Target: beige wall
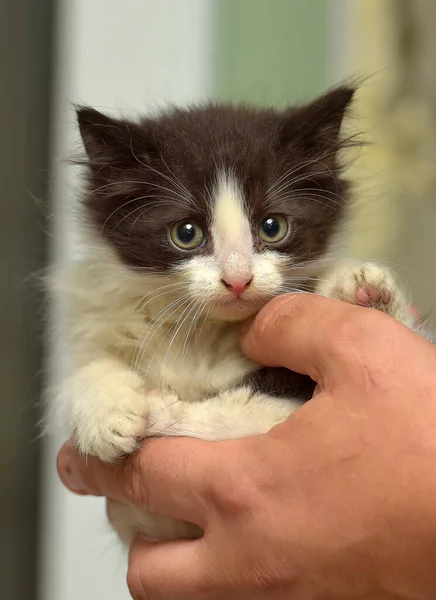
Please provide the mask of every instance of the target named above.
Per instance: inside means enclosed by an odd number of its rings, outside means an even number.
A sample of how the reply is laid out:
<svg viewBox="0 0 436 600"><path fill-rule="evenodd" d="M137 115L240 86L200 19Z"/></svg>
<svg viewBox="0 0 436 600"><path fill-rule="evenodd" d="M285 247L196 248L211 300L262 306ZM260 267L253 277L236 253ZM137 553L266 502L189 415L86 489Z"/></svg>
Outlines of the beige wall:
<svg viewBox="0 0 436 600"><path fill-rule="evenodd" d="M434 239L436 232L436 71L433 66L436 58L436 3L432 0L360 0L355 2L352 16L357 33L355 41L356 72L370 77L363 84L355 109L353 127L366 131L373 144L364 150L350 171L356 182L351 251L354 256L380 258L397 264L398 273L410 287L414 301L423 311L431 311L436 305L436 256Z"/></svg>

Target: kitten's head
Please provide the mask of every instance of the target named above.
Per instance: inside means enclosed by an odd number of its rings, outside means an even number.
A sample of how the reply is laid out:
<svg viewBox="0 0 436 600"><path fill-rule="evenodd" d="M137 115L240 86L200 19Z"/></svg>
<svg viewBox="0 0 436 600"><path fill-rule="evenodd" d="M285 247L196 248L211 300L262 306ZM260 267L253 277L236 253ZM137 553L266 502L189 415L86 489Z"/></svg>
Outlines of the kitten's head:
<svg viewBox="0 0 436 600"><path fill-rule="evenodd" d="M353 87L339 87L310 104L286 110L260 109L214 105L171 111L159 116L135 122L112 118L86 107L78 109L78 121L87 156L89 187L84 203L89 219L125 265L146 277L150 272L162 274L168 286L172 282L187 306L203 307L211 316L224 320L239 320L254 314L271 298L292 288L293 277L300 279L305 267L321 258L343 216L347 189L341 178L337 154L341 146L340 129L344 114L353 97Z"/></svg>

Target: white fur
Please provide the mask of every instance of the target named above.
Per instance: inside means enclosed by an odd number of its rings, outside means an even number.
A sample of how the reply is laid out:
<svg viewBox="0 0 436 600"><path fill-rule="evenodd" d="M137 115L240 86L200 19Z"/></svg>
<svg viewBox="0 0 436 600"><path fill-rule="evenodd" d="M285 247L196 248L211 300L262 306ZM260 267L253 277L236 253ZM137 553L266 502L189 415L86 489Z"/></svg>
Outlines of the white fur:
<svg viewBox="0 0 436 600"><path fill-rule="evenodd" d="M215 257L220 266L222 278L231 283L241 280L247 281L251 279L253 264L252 237L250 224L244 209L244 201L241 189L236 179L229 174L221 172L218 177L215 193L212 224L212 231Z"/></svg>
<svg viewBox="0 0 436 600"><path fill-rule="evenodd" d="M245 376L258 367L241 354L236 341L236 322L253 314L272 297L283 291L287 276L292 273L292 264L273 251L258 253L253 250L249 223L244 211L241 191L232 178L220 176L217 184L212 231L215 252L213 256L195 256L169 275L139 274L123 266L109 247L96 238L89 247L88 258L69 264L54 280L55 288L66 297L68 305L68 331L72 368L56 396L52 414L67 422L82 453L95 455L108 462L136 449L141 438L154 435L192 436L210 440L237 438L267 431L287 418L298 406L297 402L269 398L245 387L232 389ZM137 530L156 540L199 534L196 528L145 514L137 508L112 502L109 508L110 520L124 541L128 542ZM321 292L336 297L346 289L352 302L351 286L356 287L355 272L341 269L330 277ZM235 273L253 277L253 282L244 294L244 301L238 304L221 282L224 273L231 278ZM372 271L372 283L383 286L386 282L385 271Z"/></svg>

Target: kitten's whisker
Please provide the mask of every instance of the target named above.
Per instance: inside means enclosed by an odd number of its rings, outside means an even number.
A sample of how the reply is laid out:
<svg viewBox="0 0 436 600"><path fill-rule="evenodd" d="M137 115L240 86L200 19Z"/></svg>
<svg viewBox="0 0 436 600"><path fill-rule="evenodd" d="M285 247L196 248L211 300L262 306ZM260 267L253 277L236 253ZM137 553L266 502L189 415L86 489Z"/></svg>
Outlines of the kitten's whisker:
<svg viewBox="0 0 436 600"><path fill-rule="evenodd" d="M158 298L162 296L166 295L180 291L180 287L187 285L183 282L178 283L168 284L164 286L160 286L157 290L152 291L156 292L163 289L170 288L166 291L158 294L154 294L152 297L147 300L148 296L153 292L151 292L141 299L140 301L142 304L136 307L137 312L142 312L146 306L148 304Z"/></svg>
<svg viewBox="0 0 436 600"><path fill-rule="evenodd" d="M317 181L317 176L325 176L326 170L319 170L317 171L312 171L304 173L292 179L284 181L280 186L272 191L268 192L267 196L274 195L278 194L283 189L296 184L302 181L313 181L315 184ZM336 169L330 169L326 167L331 174L340 173L343 171L340 168Z"/></svg>
<svg viewBox="0 0 436 600"><path fill-rule="evenodd" d="M277 195L271 197L270 201L275 201L285 199L294 198L298 197L302 195L312 195L316 197L322 197L329 201L343 206L344 202L344 198L339 194L330 190L326 190L320 187L321 188L303 188L288 192L284 192ZM333 196L339 198L339 202L334 200L328 196ZM312 194L309 192L315 192Z"/></svg>
<svg viewBox="0 0 436 600"><path fill-rule="evenodd" d="M186 337L184 341L184 346L182 352L182 359L183 361L188 350L189 345L197 330L197 327L204 312L204 310L207 304L207 299L204 299L200 304L198 309L194 316L190 326L188 329Z"/></svg>
<svg viewBox="0 0 436 600"><path fill-rule="evenodd" d="M306 290L302 288L305 286L301 286L299 285L297 286L281 286L280 289L280 294L287 293L299 293L303 291L312 291L308 289Z"/></svg>
<svg viewBox="0 0 436 600"><path fill-rule="evenodd" d="M160 329L166 325L168 325L168 330L159 344L150 360L144 376L145 381L146 379L151 365L163 341L174 326L174 324L169 324L168 321L184 304L190 300L187 298L171 304L168 308L169 314L163 314L158 321L154 323L154 326L150 328L141 344L136 363L135 371L139 372L140 367L144 357L152 341Z"/></svg>
<svg viewBox="0 0 436 600"><path fill-rule="evenodd" d="M269 193L265 195L264 204L267 203L279 195L281 195L288 189L297 186L295 185L304 181L308 181L316 183L316 175L321 175L325 173L324 171L317 172L306 174L300 177L285 183L277 189L273 193ZM304 188L300 188L296 187L295 192L299 191L304 192ZM340 170L334 170L336 171L329 170L332 174L335 172L340 172ZM322 187L318 188L324 191Z"/></svg>
<svg viewBox="0 0 436 600"><path fill-rule="evenodd" d="M102 190L109 187L118 186L122 187L126 185L147 185L147 182L143 181L136 181L128 180L128 181L120 179L119 181L112 182L101 186L89 192L83 196L81 202L83 202L93 195L96 194Z"/></svg>
<svg viewBox="0 0 436 600"><path fill-rule="evenodd" d="M269 187L266 193L267 195L274 190L275 192L276 187L285 179L289 178L289 177L314 163L319 162L336 154L337 150L336 149L333 151L328 153L312 159L299 163L296 167L292 168L279 178L275 181L273 185ZM317 173L322 175L322 172Z"/></svg>
<svg viewBox="0 0 436 600"><path fill-rule="evenodd" d="M276 189L281 183L285 181L295 173L296 173L305 167L310 165L312 161L306 161L299 164L295 167L289 169L283 174L278 178L275 181L272 185L270 185L266 191L266 195L276 191Z"/></svg>
<svg viewBox="0 0 436 600"><path fill-rule="evenodd" d="M164 429L160 430L158 435L161 437L169 437L163 433L172 427L183 421L183 418L180 419L170 424L166 427Z"/></svg>
<svg viewBox="0 0 436 600"><path fill-rule="evenodd" d="M168 170L172 176L173 180L173 182L178 188L181 192L181 193L186 195L186 197L193 201L194 199L192 194L170 168L166 161L165 160L162 153L161 154L161 159Z"/></svg>
<svg viewBox="0 0 436 600"><path fill-rule="evenodd" d="M175 179L156 169L149 164L147 164L140 160L136 155L133 148L132 141L131 142L130 147L132 154L137 161L140 165L154 173L162 177L171 184L175 186L179 191L178 196L182 199L187 202L188 205L191 205L193 201L193 197L185 187L185 192L180 184ZM172 192L175 190L167 190ZM179 192L182 191L182 194ZM187 192L187 195L184 193Z"/></svg>
<svg viewBox="0 0 436 600"><path fill-rule="evenodd" d="M411 273L416 273L416 271L408 268L401 264L386 260L378 258L372 257L363 257L349 256L345 257L339 256L328 256L324 257L320 257L312 260L303 261L301 265L292 265L292 269L304 269L308 266L329 262L334 264L338 262L374 262L389 265L393 267L405 270Z"/></svg>
<svg viewBox="0 0 436 600"><path fill-rule="evenodd" d="M178 399L173 402L166 405L157 411L151 414L151 415L149 416L154 417L160 414L164 411L182 401L179 399Z"/></svg>
<svg viewBox="0 0 436 600"><path fill-rule="evenodd" d="M141 210L140 214L134 221L130 228L130 235L133 229L133 228L138 220L143 214L151 209L155 206L173 206L173 203L168 201L157 200L153 202L149 202L144 206L140 206L130 211L122 218L118 222L112 229L110 232L111 235L115 229L125 220L133 215L137 211ZM124 206L129 203L126 203L122 206ZM113 214L119 210L117 209Z"/></svg>
<svg viewBox="0 0 436 600"><path fill-rule="evenodd" d="M183 314L180 316L179 323L171 339L166 352L162 365L162 371L164 370L163 367L165 366L166 360L176 337L178 333L186 322L189 316L196 307L196 299L192 299L190 303ZM179 346L173 362L173 366L180 350L181 345L183 342L184 337L183 337Z"/></svg>
<svg viewBox="0 0 436 600"><path fill-rule="evenodd" d="M301 169L305 168L318 161L318 158L314 158L309 160L298 163L295 167L290 169L284 173L281 177L276 180L273 185L268 188L267 193L275 189L277 185L279 185L283 180L287 179L296 173L302 170ZM335 151L333 151L320 157L320 161L335 154Z"/></svg>
<svg viewBox="0 0 436 600"><path fill-rule="evenodd" d="M174 362L175 362L181 347L182 350L181 355L182 361L185 357L185 353L188 347L190 340L191 331L195 331L198 321L198 315L201 314L202 306L203 302L201 302L193 316L190 323L187 328L183 337L181 345L180 345L175 358L174 357Z"/></svg>
<svg viewBox="0 0 436 600"><path fill-rule="evenodd" d="M187 349L187 345L190 340L189 339L191 331L196 326L197 322L198 306L197 309L192 317L190 322L183 335L183 336L173 360L173 365L174 365L179 355L181 350L181 359L183 360L185 356L185 350ZM192 308L195 309L195 307Z"/></svg>
<svg viewBox="0 0 436 600"><path fill-rule="evenodd" d="M169 333L172 331L179 321L181 316L179 315L174 323L169 323L169 319L184 305L188 302L188 308L190 305L190 294L188 293L169 305L170 306L160 312L161 316L155 323L155 327L148 332L143 343L143 345L152 332L152 335L144 349L140 349L143 357L155 334L160 328L166 324L168 325L168 331L158 345L152 358L151 358L147 372L156 355L158 350ZM169 315L168 313L169 309L173 309ZM184 308L182 314L184 314L185 310Z"/></svg>
<svg viewBox="0 0 436 600"><path fill-rule="evenodd" d="M327 257L303 260L302 259L301 264L297 264L293 263L290 267L294 271L307 269L309 267L317 267L321 268L322 263L330 262L334 264L338 259L332 256L333 257ZM346 259L349 260L354 260L352 259Z"/></svg>
<svg viewBox="0 0 436 600"><path fill-rule="evenodd" d="M164 375L166 363L167 359L173 343L177 335L181 328L184 324L195 306L195 299L191 299L187 306L183 311L176 322L176 327L168 346L162 362L161 368L161 372L159 386L161 385L162 379ZM160 346L165 338L165 336L159 345Z"/></svg>
<svg viewBox="0 0 436 600"><path fill-rule="evenodd" d="M313 284L307 284L303 282L287 281L288 282L285 281L282 285L281 287L285 287L290 285L293 287L300 288L313 289Z"/></svg>
<svg viewBox="0 0 436 600"><path fill-rule="evenodd" d="M152 203L148 203L147 206L143 207L143 211L136 217L131 226L129 231L129 235L132 233L133 229L138 221L142 217L144 213L152 208L157 205L160 206L166 205L169 206L173 206L173 204L169 202L163 202L157 201ZM132 214L130 212L129 216Z"/></svg>
<svg viewBox="0 0 436 600"><path fill-rule="evenodd" d="M195 338L197 339L201 339L201 336L204 329L205 325L209 318L211 310L211 306L209 306L207 312L206 316L203 318L203 322L199 332L196 328L196 332L195 332L198 337ZM207 299L205 302L205 307L207 304Z"/></svg>
<svg viewBox="0 0 436 600"><path fill-rule="evenodd" d="M330 190L325 189L321 186L319 186L315 188L303 188L305 189L300 191L305 192L310 192L312 191L318 193L321 191L324 195L325 194L331 195L336 197L340 200L338 201L343 201L343 197L342 195L337 193Z"/></svg>
<svg viewBox="0 0 436 600"><path fill-rule="evenodd" d="M164 306L158 313L149 319L146 320L145 325L143 331L139 337L136 347L142 352L142 347L154 330L156 326L163 321L167 322L178 308L189 296L189 292L176 298L169 303ZM147 329L147 332L144 339L143 337L144 333ZM137 346L141 340L141 347Z"/></svg>
<svg viewBox="0 0 436 600"><path fill-rule="evenodd" d="M147 203L140 208L145 208L157 205L162 205L166 204L171 205L171 203L164 200L173 200L174 202L174 197L170 196L156 196L156 194L148 194L142 196L136 197L125 202L120 206L115 209L106 219L100 231L103 231L108 221L120 210L132 203L150 198L154 198L157 199L153 202Z"/></svg>
<svg viewBox="0 0 436 600"><path fill-rule="evenodd" d="M145 353L154 336L155 332L168 321L168 320L189 297L189 293L188 293L178 298L165 307L155 316L153 320L147 321L141 334L138 339L134 354L132 360L132 365L135 372L139 371L140 364ZM144 338L144 332L146 333Z"/></svg>
<svg viewBox="0 0 436 600"><path fill-rule="evenodd" d="M120 206L115 209L106 219L103 224L100 231L103 232L105 228L107 223L112 217L115 214L120 210L121 210L126 206L134 202L141 201L139 200L145 199L152 196L140 196L129 200L125 202Z"/></svg>
<svg viewBox="0 0 436 600"><path fill-rule="evenodd" d="M173 189L154 183L149 183L148 185L149 189L162 190L168 192L173 195L172 196L172 197L176 198L184 204L188 209L192 209L193 205L193 201L190 199L183 196L178 192Z"/></svg>
<svg viewBox="0 0 436 600"><path fill-rule="evenodd" d="M135 313L141 313L144 309L148 302L152 301L156 298L167 293L171 293L171 289L165 293L157 293L164 289L171 288L178 289L178 286L185 284L181 283L172 283L168 284L162 285L146 294L140 298L137 302L135 306ZM171 275L167 275L164 279L164 281L168 279ZM126 334L129 328L126 326L124 330Z"/></svg>
<svg viewBox="0 0 436 600"><path fill-rule="evenodd" d="M318 278L320 277L297 277L299 276L294 277L290 276L291 277L287 277L283 280L288 281L302 281L300 280L304 279L304 281L323 281L325 280Z"/></svg>
<svg viewBox="0 0 436 600"><path fill-rule="evenodd" d="M336 210L339 208L343 208L344 204L342 204L332 199L321 194L314 195L306 194L302 191L294 193L290 193L278 198L274 198L273 202L269 203L269 207L270 209L279 204L281 204L285 201L290 201L294 199L313 201L313 202L321 204L326 207L332 209Z"/></svg>
<svg viewBox="0 0 436 600"><path fill-rule="evenodd" d="M136 212L140 210L143 211L147 210L148 207L140 206L130 211L116 223L109 233L109 235L113 235L112 234L118 226L128 218L130 217ZM125 205L129 203L125 203ZM118 211L113 211L116 212Z"/></svg>

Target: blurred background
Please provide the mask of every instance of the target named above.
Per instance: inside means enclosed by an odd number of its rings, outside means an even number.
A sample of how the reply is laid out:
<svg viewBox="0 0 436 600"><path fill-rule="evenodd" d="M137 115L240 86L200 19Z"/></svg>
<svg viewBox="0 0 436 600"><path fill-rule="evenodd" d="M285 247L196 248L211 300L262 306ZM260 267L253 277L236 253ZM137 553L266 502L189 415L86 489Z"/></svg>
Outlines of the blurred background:
<svg viewBox="0 0 436 600"><path fill-rule="evenodd" d="M77 498L64 491L56 478L55 455L66 434L38 442L39 400L45 385L57 381L64 359L61 335L47 335L46 317L41 295L30 282L35 272L77 250L66 215L69 204L77 201L77 173L63 164L78 145L72 102L83 102L104 110L134 114L171 103L182 105L211 98L279 105L307 100L346 77L366 76L353 112L353 127L366 133L373 143L354 160L349 173L355 183L353 210L345 256L383 260L393 265L411 292L416 306L425 313L436 307L435 260L436 203L436 0L123 0L0 0L1 92L0 96L1 268L0 407L0 597L18 600L121 600L129 598L125 583L125 558L105 522L103 501ZM56 326L62 324L62 306L50 306L49 318Z"/></svg>

